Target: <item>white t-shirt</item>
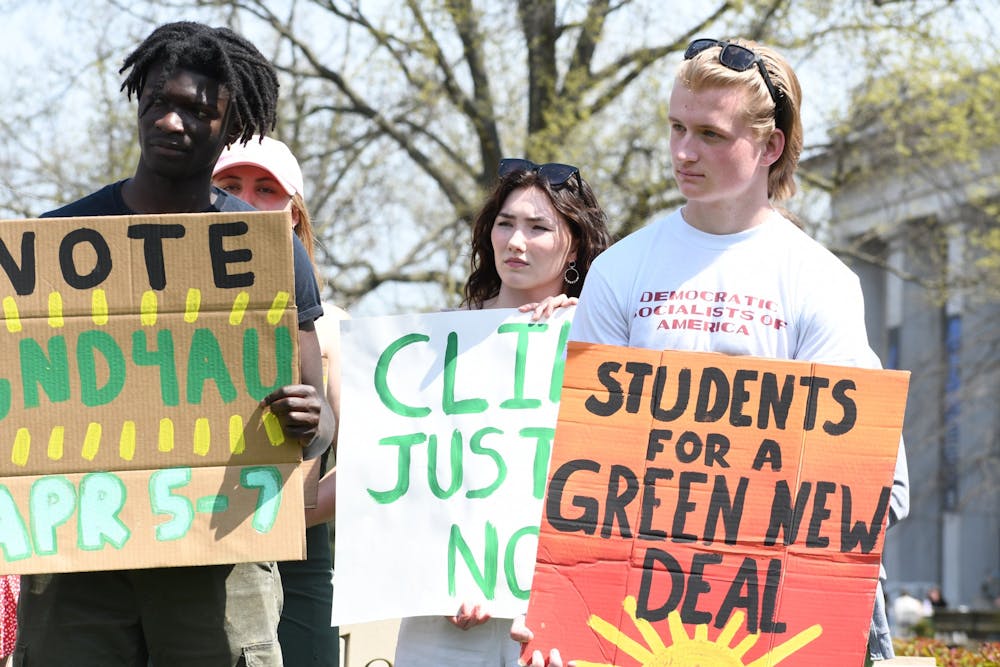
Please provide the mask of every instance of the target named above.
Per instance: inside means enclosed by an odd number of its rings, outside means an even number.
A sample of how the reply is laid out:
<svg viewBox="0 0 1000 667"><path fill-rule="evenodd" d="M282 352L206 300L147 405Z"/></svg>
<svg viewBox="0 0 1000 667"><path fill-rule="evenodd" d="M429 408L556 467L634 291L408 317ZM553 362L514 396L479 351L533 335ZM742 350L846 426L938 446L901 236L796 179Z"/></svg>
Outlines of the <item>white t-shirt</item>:
<svg viewBox="0 0 1000 667"><path fill-rule="evenodd" d="M858 278L845 264L777 212L757 227L732 235L712 235L690 226L678 211L626 237L599 256L590 268L571 331L572 340L654 349L707 351L781 359L796 359L870 368L878 363L869 349L864 321L863 298Z"/></svg>

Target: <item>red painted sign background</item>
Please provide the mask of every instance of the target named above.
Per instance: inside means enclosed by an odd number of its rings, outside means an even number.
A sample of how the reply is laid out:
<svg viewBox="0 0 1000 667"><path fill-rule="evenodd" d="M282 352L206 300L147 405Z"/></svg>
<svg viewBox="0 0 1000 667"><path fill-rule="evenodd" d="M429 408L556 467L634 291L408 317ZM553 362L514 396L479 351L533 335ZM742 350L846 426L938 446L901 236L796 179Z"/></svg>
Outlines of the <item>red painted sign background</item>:
<svg viewBox="0 0 1000 667"><path fill-rule="evenodd" d="M909 374L699 353L662 352L571 343L542 519L539 549L527 623L536 635L529 649L557 647L580 666L666 666L860 665L867 640Z"/></svg>

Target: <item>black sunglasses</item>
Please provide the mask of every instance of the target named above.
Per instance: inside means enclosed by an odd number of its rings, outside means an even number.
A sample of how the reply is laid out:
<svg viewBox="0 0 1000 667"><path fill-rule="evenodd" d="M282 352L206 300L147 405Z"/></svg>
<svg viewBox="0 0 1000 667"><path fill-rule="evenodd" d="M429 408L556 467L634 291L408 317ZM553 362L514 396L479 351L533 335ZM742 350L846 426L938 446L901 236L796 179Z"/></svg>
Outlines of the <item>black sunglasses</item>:
<svg viewBox="0 0 1000 667"><path fill-rule="evenodd" d="M763 61L760 56L750 49L730 42L711 39L696 39L689 44L684 54L684 59L689 60L705 50L717 46L721 47L718 60L726 67L734 71L743 72L754 66L758 68L775 106L776 121L784 96L783 92L774 86Z"/></svg>
<svg viewBox="0 0 1000 667"><path fill-rule="evenodd" d="M557 163L545 163L540 165L526 159L514 158L505 158L500 160L498 168L498 176L502 178L512 173L519 172L533 172L546 179L551 186L561 186L575 176L579 187L582 192L582 181L578 168L572 165Z"/></svg>

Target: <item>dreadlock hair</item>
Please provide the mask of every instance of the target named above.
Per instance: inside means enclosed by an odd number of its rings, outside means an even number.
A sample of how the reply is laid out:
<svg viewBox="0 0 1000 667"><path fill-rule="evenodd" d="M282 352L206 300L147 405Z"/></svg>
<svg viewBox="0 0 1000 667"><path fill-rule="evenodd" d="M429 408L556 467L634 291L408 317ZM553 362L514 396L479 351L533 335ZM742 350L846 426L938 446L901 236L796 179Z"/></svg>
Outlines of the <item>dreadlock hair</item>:
<svg viewBox="0 0 1000 667"><path fill-rule="evenodd" d="M231 139L247 143L255 134L264 135L275 126L279 84L274 67L253 44L228 28L209 26L194 22L181 21L165 24L155 29L125 60L119 74L131 69L121 86L131 100L133 93L138 100L146 84L149 71L154 65L161 65L160 79L154 83L159 88L175 68L184 68L215 78L229 90L232 119Z"/></svg>

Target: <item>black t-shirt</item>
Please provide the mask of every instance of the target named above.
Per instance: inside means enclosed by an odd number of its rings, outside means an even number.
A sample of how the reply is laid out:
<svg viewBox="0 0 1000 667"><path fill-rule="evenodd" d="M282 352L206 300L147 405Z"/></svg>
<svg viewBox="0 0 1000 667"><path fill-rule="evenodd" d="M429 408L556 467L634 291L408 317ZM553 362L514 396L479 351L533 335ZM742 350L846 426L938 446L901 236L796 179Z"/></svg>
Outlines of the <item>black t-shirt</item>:
<svg viewBox="0 0 1000 667"><path fill-rule="evenodd" d="M317 282L306 250L297 236L293 234L294 276L299 328L309 330L313 329L313 322L323 314ZM126 204L121 193L124 180L106 186L83 198L43 214L41 218L129 215L137 215ZM212 187L216 198L214 204L202 212L227 212L252 211L256 209L240 199L230 195L223 190Z"/></svg>

